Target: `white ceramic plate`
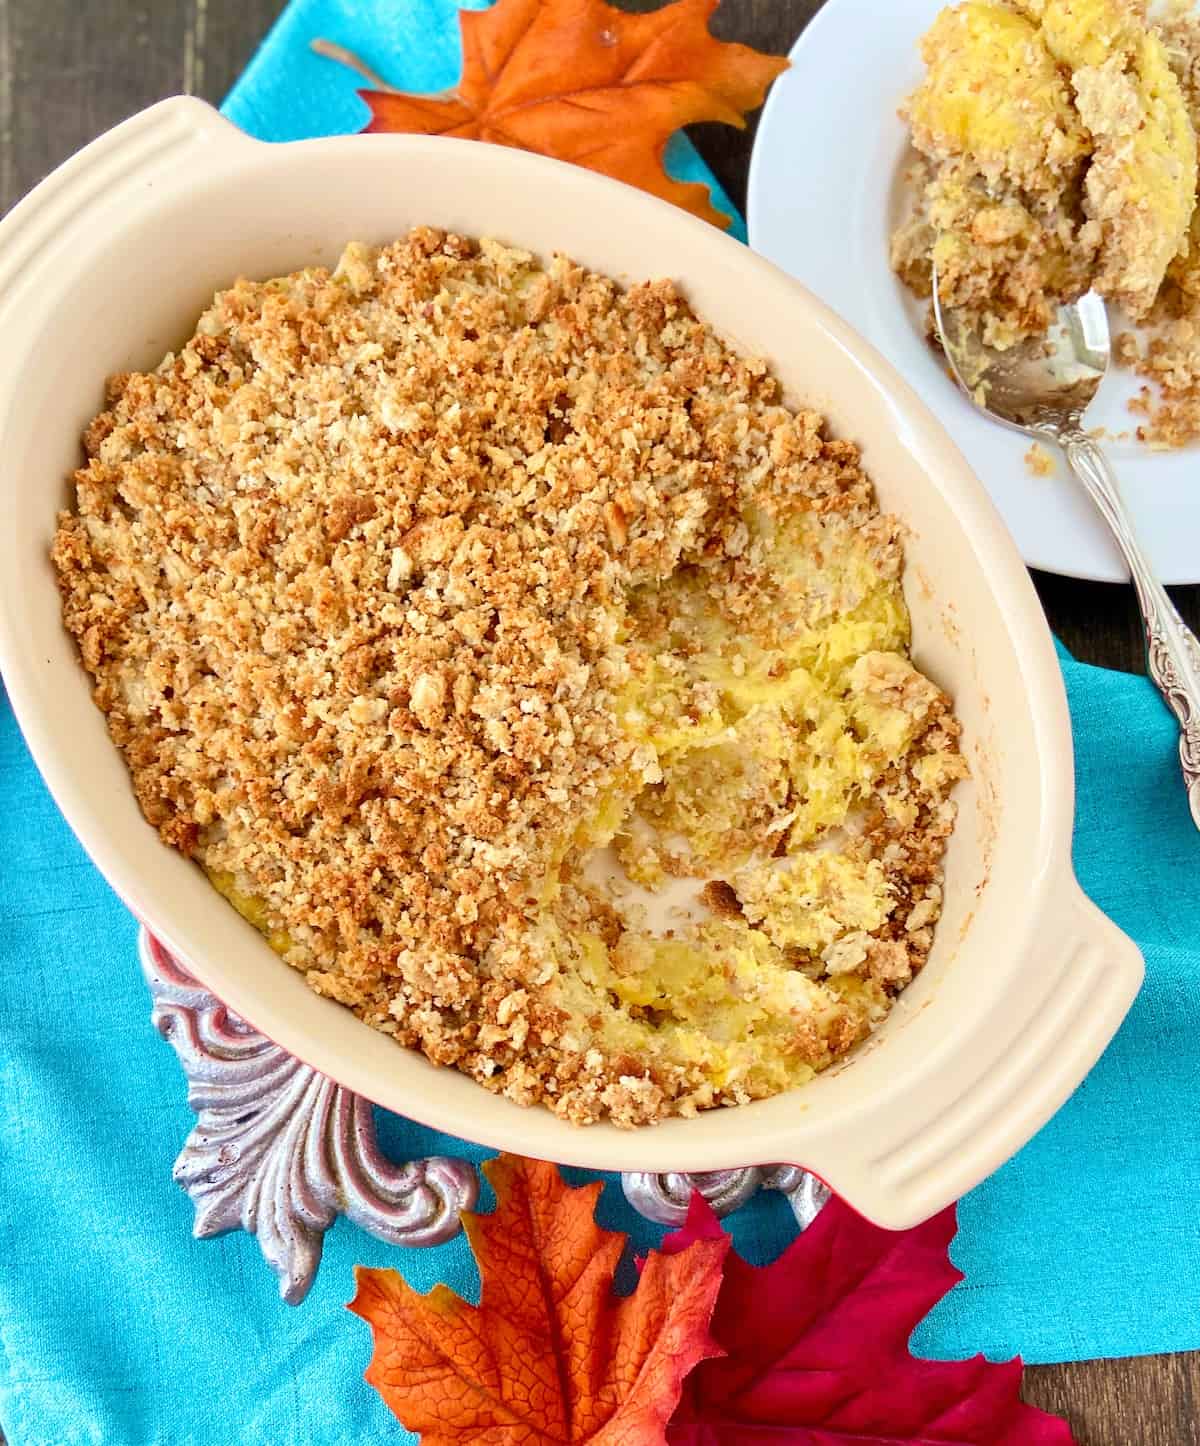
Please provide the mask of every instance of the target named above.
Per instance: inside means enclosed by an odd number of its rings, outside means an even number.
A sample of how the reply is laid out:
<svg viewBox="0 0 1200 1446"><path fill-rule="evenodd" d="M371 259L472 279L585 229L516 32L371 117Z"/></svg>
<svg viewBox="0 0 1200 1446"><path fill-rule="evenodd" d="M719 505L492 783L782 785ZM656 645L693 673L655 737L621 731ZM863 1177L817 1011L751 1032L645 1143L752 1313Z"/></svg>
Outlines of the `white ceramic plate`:
<svg viewBox="0 0 1200 1446"><path fill-rule="evenodd" d="M888 265L888 236L904 208L903 172L910 154L897 107L922 75L917 43L946 0L828 0L792 50L792 68L774 85L760 124L750 170L748 222L751 246L802 281L888 356L941 420L988 488L1030 566L1085 579L1122 582L1128 574L1103 524L1057 457L1053 476L1036 478L1024 461L1031 441L980 416L957 390L921 333L921 314ZM1200 447L1167 453L1150 451L1131 437L1106 443L1148 550L1166 582L1200 582ZM1136 424L1125 404L1138 388L1128 372L1109 376L1087 419L1118 435Z"/></svg>

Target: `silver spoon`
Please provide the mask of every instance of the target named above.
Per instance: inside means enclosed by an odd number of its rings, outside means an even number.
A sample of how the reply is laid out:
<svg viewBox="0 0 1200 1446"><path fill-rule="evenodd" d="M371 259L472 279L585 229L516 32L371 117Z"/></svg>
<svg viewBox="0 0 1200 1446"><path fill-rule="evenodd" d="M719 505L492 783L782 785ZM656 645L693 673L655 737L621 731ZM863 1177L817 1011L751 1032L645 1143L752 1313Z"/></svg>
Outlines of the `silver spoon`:
<svg viewBox="0 0 1200 1446"><path fill-rule="evenodd" d="M1148 671L1181 726L1180 758L1192 819L1200 829L1200 644L1180 617L1141 546L1115 476L1100 446L1083 428L1083 413L1097 392L1109 364L1111 348L1105 302L1093 291L1063 309L1047 337L1030 340L1001 353L984 344L959 309L941 306L935 270L933 288L935 319L942 345L959 384L975 404L990 417L1037 438L1053 441L1061 447L1071 470L1107 522L1129 568L1141 608L1147 640Z"/></svg>

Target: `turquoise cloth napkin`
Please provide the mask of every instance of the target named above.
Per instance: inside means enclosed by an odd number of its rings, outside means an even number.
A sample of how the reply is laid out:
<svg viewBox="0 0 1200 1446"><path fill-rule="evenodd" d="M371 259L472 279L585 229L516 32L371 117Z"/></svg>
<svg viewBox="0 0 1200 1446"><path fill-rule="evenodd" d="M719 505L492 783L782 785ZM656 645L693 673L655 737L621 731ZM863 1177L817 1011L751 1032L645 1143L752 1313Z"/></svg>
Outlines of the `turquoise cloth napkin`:
<svg viewBox="0 0 1200 1446"><path fill-rule="evenodd" d="M192 1205L171 1181L171 1164L192 1123L176 1058L148 1025L149 1002L136 961L134 922L86 859L47 795L0 696L0 1325L0 1424L14 1446L361 1446L362 1441L411 1441L360 1378L370 1352L367 1326L345 1313L353 1263L396 1267L422 1291L441 1279L470 1295L477 1280L463 1240L426 1252L386 1246L341 1220L330 1233L318 1282L302 1308L285 1308L253 1241L241 1233L206 1243L191 1239ZM1196 886L1200 847L1178 782L1175 729L1148 683L1062 658L1075 726L1079 804L1074 856L1084 887L1145 949L1148 983L1116 1042L1067 1106L1017 1158L962 1202L954 1258L968 1276L919 1330L915 1346L928 1355L1022 1354L1032 1362L1200 1348L1200 1256L1192 1197L1200 1171L1195 1102L1200 1095L1200 893ZM397 85L435 91L457 75L457 28L452 0L296 0L226 104L231 118L265 139L284 139L358 128L364 118L354 75L308 52L317 34L350 46ZM741 1251L759 1262L779 1252L795 1228L781 1199L768 1195L738 1214L732 1228ZM483 1152L387 1116L380 1135L396 1156ZM602 1218L646 1248L659 1238L610 1185L601 1203ZM707 178L695 151L680 141L671 158L682 177Z"/></svg>

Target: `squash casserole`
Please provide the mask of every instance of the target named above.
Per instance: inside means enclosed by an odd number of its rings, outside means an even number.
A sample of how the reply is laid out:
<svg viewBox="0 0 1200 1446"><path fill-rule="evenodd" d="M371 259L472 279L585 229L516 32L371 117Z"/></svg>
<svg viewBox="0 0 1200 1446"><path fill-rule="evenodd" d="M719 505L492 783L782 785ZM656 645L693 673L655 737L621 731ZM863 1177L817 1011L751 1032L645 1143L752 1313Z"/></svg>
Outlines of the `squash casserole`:
<svg viewBox="0 0 1200 1446"><path fill-rule="evenodd" d="M320 993L342 1002L375 1028L521 1103L541 1102L572 1121L634 1125L762 1097L804 1082L867 1037L927 957L941 906L942 856L955 814L950 788L965 773L948 698L910 662L899 523L880 512L854 443L829 436L819 415L785 406L769 369L718 340L667 280L626 289L557 255L547 266L509 246L421 229L380 250L351 244L335 270L314 269L221 292L187 343L152 372L113 377L52 548L65 614L146 816Z"/></svg>
<svg viewBox="0 0 1200 1446"><path fill-rule="evenodd" d="M986 343L1001 350L1049 329L1059 306L1094 288L1133 323L1145 325L1144 343L1126 333L1117 354L1164 387L1166 408L1146 393L1137 406L1151 417L1140 434L1154 445L1177 445L1200 434L1200 342L1192 338L1200 249L1197 197L1197 56L1200 52L1200 21L1178 6L1153 24L1144 0L968 0L941 13L921 44L927 74L903 108L919 158L913 170L915 206L892 238L892 265L916 296L930 297L935 262L941 301L965 310ZM1180 358L1189 343L1196 357Z"/></svg>

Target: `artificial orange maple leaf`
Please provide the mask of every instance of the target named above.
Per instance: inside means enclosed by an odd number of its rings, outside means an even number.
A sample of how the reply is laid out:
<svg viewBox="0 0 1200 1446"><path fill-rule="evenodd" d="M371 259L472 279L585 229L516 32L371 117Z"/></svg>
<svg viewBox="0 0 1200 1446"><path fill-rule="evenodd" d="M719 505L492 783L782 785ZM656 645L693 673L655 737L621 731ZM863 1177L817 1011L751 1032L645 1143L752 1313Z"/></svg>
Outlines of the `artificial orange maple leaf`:
<svg viewBox="0 0 1200 1446"><path fill-rule="evenodd" d="M598 1227L592 1217L601 1182L575 1189L565 1186L554 1165L503 1155L483 1167L496 1192L497 1208L491 1215L464 1213L464 1226L480 1268L481 1304L474 1308L441 1284L422 1297L393 1270L357 1269L357 1293L349 1308L372 1324L375 1349L366 1377L405 1426L420 1433L423 1446L533 1446L587 1443L591 1446L652 1446L665 1441L665 1427L677 1404L684 1376L701 1360L717 1352L707 1329L719 1287L728 1239L704 1240L677 1255L650 1254L633 1295L616 1298L611 1285L625 1237Z"/></svg>
<svg viewBox="0 0 1200 1446"><path fill-rule="evenodd" d="M457 90L444 96L420 96L374 90L362 93L373 113L366 131L423 133L471 138L534 151L599 171L666 199L721 227L730 220L713 207L706 186L668 178L662 164L667 140L683 125L716 120L743 128L746 112L761 105L768 86L789 61L712 37L707 22L720 0L678 0L646 15L625 13L599 0L500 0L489 10L460 13L464 66Z"/></svg>

